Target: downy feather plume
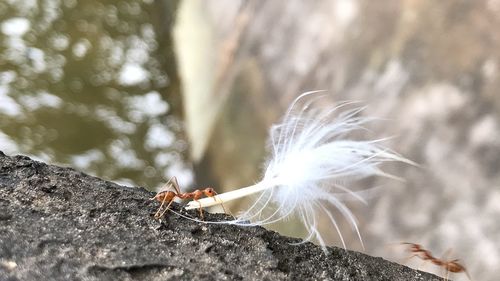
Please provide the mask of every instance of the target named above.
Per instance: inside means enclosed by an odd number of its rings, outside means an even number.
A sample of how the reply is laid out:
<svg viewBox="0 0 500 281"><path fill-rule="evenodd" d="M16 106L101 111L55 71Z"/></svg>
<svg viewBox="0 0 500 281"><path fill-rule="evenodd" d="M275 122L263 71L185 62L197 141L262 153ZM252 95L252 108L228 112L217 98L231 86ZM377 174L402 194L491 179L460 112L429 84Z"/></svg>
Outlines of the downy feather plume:
<svg viewBox="0 0 500 281"><path fill-rule="evenodd" d="M346 219L362 243L355 216L344 203L349 200L358 200L366 204L363 194L367 191L354 191L345 185L354 181L374 175L378 176L393 177L379 169L380 164L387 161L396 161L411 162L379 145L381 140L363 141L351 140L346 138L349 133L362 129L364 124L373 119L357 116L364 108L344 109L351 106L354 102L344 102L332 108L313 106L324 97L316 91L305 93L296 98L288 110L281 123L273 126L270 131L269 143L271 152L262 180L254 185L220 194L215 197L190 202L185 209L192 209L216 205L251 195L256 195L255 201L239 215L237 219L218 223L242 225L266 225L295 216L303 223L308 232L303 242L316 239L325 250L325 243L319 230L319 216L326 217L338 234L345 249L345 244L338 225L332 212L336 210Z"/></svg>

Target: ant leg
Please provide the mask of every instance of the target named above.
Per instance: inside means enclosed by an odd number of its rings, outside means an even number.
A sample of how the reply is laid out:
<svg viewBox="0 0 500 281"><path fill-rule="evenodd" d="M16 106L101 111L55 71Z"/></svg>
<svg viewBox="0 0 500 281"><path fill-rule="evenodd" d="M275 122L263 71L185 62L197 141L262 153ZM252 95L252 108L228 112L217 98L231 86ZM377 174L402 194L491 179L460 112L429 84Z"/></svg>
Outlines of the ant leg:
<svg viewBox="0 0 500 281"><path fill-rule="evenodd" d="M410 256L403 260L402 264L407 264L411 258L412 259L414 257L418 257L418 255L416 254L414 254Z"/></svg>
<svg viewBox="0 0 500 281"><path fill-rule="evenodd" d="M448 261L448 259L452 254L453 256L453 252L452 248L448 248L443 254L442 256L442 260L444 261Z"/></svg>
<svg viewBox="0 0 500 281"><path fill-rule="evenodd" d="M174 176L170 178L162 187L158 189L160 192L166 190L170 184L171 185L174 186L175 189L174 182L174 180L176 185L177 182L175 176ZM153 200L155 199L154 197L149 200Z"/></svg>
<svg viewBox="0 0 500 281"><path fill-rule="evenodd" d="M428 261L426 260L424 260L417 268L417 270L421 270L419 269L425 266L423 265L426 265Z"/></svg>
<svg viewBox="0 0 500 281"><path fill-rule="evenodd" d="M225 214L229 214L228 213L226 209L222 201L221 200L220 205L222 208ZM216 192L214 197L213 195L213 197L215 201L215 202L219 202L219 200L215 197L218 195ZM229 212L229 213L231 216L232 214Z"/></svg>
<svg viewBox="0 0 500 281"><path fill-rule="evenodd" d="M154 218L158 218L162 216L158 216L158 215L160 212L163 206L166 201L166 196L164 196L164 199L163 199L161 204L154 216Z"/></svg>
<svg viewBox="0 0 500 281"><path fill-rule="evenodd" d="M193 199L193 201L197 202L199 205L199 211L201 220L204 220L203 209L201 204L197 199Z"/></svg>
<svg viewBox="0 0 500 281"><path fill-rule="evenodd" d="M180 194L181 193L179 185L176 177L174 175L169 181L169 182L171 181L172 182L172 186L173 186L177 194Z"/></svg>
<svg viewBox="0 0 500 281"><path fill-rule="evenodd" d="M453 254L452 253L453 250L450 248L449 248L443 253L442 258L442 259L446 264L448 261L448 257ZM443 270L445 271L445 281L446 281L450 280L448 279L449 275L449 271L447 267L445 266L443 266Z"/></svg>
<svg viewBox="0 0 500 281"><path fill-rule="evenodd" d="M200 205L199 209L201 220L203 220L204 221L203 207L202 209L201 203L199 203Z"/></svg>
<svg viewBox="0 0 500 281"><path fill-rule="evenodd" d="M163 217L163 216L169 209L169 208L173 202L174 200L172 199L164 210L159 217Z"/></svg>
<svg viewBox="0 0 500 281"><path fill-rule="evenodd" d="M467 270L464 269L464 273L465 273L468 279L468 280L472 281L472 279Z"/></svg>

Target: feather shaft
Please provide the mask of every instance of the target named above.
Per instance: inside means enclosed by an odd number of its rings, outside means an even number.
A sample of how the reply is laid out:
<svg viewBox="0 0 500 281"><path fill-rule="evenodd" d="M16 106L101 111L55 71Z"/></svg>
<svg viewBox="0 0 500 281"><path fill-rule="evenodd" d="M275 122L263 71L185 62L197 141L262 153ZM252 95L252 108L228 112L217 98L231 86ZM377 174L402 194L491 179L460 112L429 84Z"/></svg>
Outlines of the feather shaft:
<svg viewBox="0 0 500 281"><path fill-rule="evenodd" d="M260 183L250 186L234 190L220 194L214 196L210 198L203 198L199 200L195 201L190 201L185 208L186 210L195 209L200 207L209 207L218 205L226 203L230 201L245 197L262 191L269 188L271 186Z"/></svg>

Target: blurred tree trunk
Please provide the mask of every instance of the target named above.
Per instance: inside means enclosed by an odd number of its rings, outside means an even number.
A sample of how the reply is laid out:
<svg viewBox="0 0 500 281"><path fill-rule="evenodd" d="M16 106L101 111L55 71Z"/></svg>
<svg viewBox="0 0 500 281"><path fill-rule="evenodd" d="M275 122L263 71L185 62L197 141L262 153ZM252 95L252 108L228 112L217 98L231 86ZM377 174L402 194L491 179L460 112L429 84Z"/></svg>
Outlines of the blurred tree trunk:
<svg viewBox="0 0 500 281"><path fill-rule="evenodd" d="M208 83L204 84L189 76L189 71L181 71L186 108L194 101L198 103L198 110L186 110L188 130L203 134L190 134L191 142L200 166L199 181L213 183L229 189L250 184L258 180L265 155L264 146L267 129L276 121L293 98L304 91L324 89L331 93L332 103L344 100L360 100L368 105L365 115L390 119L373 124L371 138L397 136L385 143L399 153L421 164L423 168L394 165L387 167L390 172L405 179L405 183L394 181L369 182L371 186L383 185L383 190L367 207L357 208L367 252L387 256L384 244L401 241L419 242L438 252L451 248L470 264L475 264L472 275L482 280L491 280L480 260L495 261L494 267L500 266L499 228L490 223L499 217L500 183L500 97L497 93L500 83L498 68L500 51L500 1L349 1L204 1L186 0L181 3L181 13L196 6L206 21L196 28L211 30L210 40L196 47L206 49L211 63L206 72ZM189 69L182 57L190 54L185 42L178 36L179 63ZM193 83L204 92L192 91ZM178 29L187 23L179 18Z"/></svg>

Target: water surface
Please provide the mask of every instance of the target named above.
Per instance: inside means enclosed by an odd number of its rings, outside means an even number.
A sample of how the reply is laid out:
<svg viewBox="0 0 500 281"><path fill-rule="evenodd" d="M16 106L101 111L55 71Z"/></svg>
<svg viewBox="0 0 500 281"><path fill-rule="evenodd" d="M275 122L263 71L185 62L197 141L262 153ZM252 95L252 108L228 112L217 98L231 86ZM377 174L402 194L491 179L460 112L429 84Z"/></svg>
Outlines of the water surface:
<svg viewBox="0 0 500 281"><path fill-rule="evenodd" d="M2 0L0 4L0 149L8 154L25 154L50 163L64 164L103 178L131 185L156 186L172 175L178 176L182 182L188 183L192 181L192 171L183 156L187 146L182 136L182 125L179 118L178 86L169 33L174 7L162 2L125 0L119 1L68 0L24 1Z"/></svg>

